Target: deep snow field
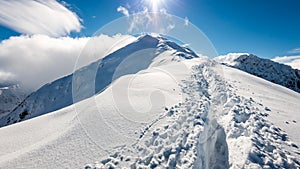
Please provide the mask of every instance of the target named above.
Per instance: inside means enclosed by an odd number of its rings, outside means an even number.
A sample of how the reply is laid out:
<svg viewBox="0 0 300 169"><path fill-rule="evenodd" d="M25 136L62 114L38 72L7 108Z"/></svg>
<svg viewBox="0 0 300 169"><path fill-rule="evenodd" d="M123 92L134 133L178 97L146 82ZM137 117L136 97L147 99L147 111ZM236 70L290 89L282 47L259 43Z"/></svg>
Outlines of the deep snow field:
<svg viewBox="0 0 300 169"><path fill-rule="evenodd" d="M191 57L192 53L188 50L171 47L163 39L153 42L157 47L156 56L152 59L148 66L133 73L125 74L117 78L95 95L64 108L0 128L0 169L13 168L127 168L247 168L251 169L260 168L300 168L300 136L299 132L300 124L300 94L291 90L234 68L223 65L211 59L205 58ZM159 49L163 42L168 46L165 50ZM130 64L139 64L138 58L136 63Z"/></svg>

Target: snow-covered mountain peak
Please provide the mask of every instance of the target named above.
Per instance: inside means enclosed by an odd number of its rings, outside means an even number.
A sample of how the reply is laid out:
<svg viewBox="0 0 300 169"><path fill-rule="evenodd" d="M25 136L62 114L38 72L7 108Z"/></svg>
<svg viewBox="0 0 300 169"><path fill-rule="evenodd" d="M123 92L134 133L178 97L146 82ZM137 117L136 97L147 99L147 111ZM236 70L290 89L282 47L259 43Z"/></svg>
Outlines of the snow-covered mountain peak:
<svg viewBox="0 0 300 169"><path fill-rule="evenodd" d="M300 70L297 69L293 69L293 68L287 65L281 64L268 59L265 59L257 57L256 55L244 53L230 53L230 54L223 56L216 57L215 60L228 66L236 68L242 70L246 72L262 78L274 83L281 85L297 92L300 92Z"/></svg>
<svg viewBox="0 0 300 169"><path fill-rule="evenodd" d="M147 35L142 35L137 39L136 43L145 44L145 43L150 44L156 44L156 46L155 46L158 50L158 52L163 52L167 50L173 50L176 55L181 57L184 58L189 59L194 58L198 58L199 56L190 49L186 47L178 45L178 44L173 41L172 41L167 38L157 34L145 34Z"/></svg>
<svg viewBox="0 0 300 169"><path fill-rule="evenodd" d="M236 61L235 60L239 58L241 56L248 56L252 54L246 53L229 53L226 55L222 55L215 58L214 59L219 62L224 64L232 66L236 64Z"/></svg>
<svg viewBox="0 0 300 169"><path fill-rule="evenodd" d="M82 167L89 168L245 168L300 168L299 153L300 137L295 129L299 128L299 94L281 86L266 81L262 79L203 57L194 58L193 52L168 40L157 37L146 35L136 41L77 71L73 74L57 80L44 86L29 96L11 113L0 120L1 125L8 125L0 129L0 135L6 139L0 139L0 168L78 168ZM231 60L244 65L248 58L257 59L249 55ZM95 165L85 165L95 161ZM24 121L13 125L8 124ZM74 96L78 102L74 103ZM263 66L257 63L259 68Z"/></svg>
<svg viewBox="0 0 300 169"><path fill-rule="evenodd" d="M90 97L102 91L112 83L112 82L120 77L131 74L135 74L142 70L144 70L154 65L168 64L168 63L184 59L198 58L198 56L191 50L185 47L183 47L161 36L156 36L147 34L139 37L133 42L124 47L117 50L107 55L107 56L79 69L72 74L59 79L45 85L30 95L17 107L9 114L0 119L0 126L4 126L42 115L62 108Z"/></svg>

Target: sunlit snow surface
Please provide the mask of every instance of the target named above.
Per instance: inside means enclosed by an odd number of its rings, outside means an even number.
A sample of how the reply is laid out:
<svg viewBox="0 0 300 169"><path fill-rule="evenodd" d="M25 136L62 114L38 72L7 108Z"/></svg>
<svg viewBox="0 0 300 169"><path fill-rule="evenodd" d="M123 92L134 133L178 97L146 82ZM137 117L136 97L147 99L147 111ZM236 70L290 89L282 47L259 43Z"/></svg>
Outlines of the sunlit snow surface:
<svg viewBox="0 0 300 169"><path fill-rule="evenodd" d="M299 108L300 94L293 91L236 69L224 66L210 59L181 57L191 54L169 48L152 59L146 68L140 70L135 73L126 74L116 79L99 93L95 95L68 107L21 122L0 128L0 168L113 168L131 167L152 168L156 167L168 168L232 168L299 168L299 149L300 139L296 131L300 127Z"/></svg>

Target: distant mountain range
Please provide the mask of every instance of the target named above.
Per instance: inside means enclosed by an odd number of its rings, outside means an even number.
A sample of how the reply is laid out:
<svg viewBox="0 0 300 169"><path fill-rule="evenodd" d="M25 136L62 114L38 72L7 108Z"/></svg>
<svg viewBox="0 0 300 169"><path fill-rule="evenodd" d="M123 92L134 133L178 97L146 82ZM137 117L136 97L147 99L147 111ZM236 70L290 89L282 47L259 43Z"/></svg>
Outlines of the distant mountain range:
<svg viewBox="0 0 300 169"><path fill-rule="evenodd" d="M21 87L19 86L21 85L15 84L10 83L8 84L0 84L0 118L7 115L24 100L29 93L30 95L30 91Z"/></svg>

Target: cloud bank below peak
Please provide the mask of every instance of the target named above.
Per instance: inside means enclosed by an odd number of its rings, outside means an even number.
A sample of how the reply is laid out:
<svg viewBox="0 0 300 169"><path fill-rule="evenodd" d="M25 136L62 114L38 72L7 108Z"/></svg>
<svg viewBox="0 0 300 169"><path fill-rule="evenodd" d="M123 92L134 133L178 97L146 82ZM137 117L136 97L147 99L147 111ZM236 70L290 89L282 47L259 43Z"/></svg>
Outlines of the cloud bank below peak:
<svg viewBox="0 0 300 169"><path fill-rule="evenodd" d="M74 31L75 32L79 32L82 27L81 23L81 19L73 12L68 9L62 4L54 0L0 0L0 24L22 34L30 35L37 34L42 34L47 35L53 37L58 37L67 35Z"/></svg>
<svg viewBox="0 0 300 169"><path fill-rule="evenodd" d="M300 71L300 55L295 55L297 56L279 56L272 59L273 61L284 64L288 65L295 69L299 69Z"/></svg>
<svg viewBox="0 0 300 169"><path fill-rule="evenodd" d="M26 35L12 37L0 43L0 84L4 83L17 82L21 83L26 88L35 90L43 85L66 75L73 73L75 66L79 68L105 56L110 53L136 40L135 37L128 35L118 35L110 36L101 34L101 35L93 37L87 37L77 38L65 37L55 38L43 35L24 36ZM114 48L110 47L114 46Z"/></svg>

